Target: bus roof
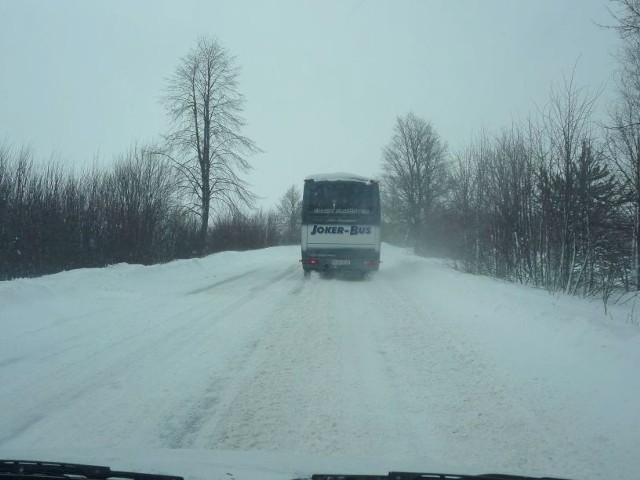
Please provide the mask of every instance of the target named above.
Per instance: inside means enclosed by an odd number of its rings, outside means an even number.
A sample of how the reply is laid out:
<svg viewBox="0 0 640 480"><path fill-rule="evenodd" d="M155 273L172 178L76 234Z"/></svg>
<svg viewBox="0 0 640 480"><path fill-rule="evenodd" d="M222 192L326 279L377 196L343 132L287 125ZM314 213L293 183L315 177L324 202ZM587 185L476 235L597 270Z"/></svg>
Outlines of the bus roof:
<svg viewBox="0 0 640 480"><path fill-rule="evenodd" d="M336 172L337 173L317 174L311 175L306 177L304 181L345 181L360 182L368 184L377 183L376 180L353 174L349 173L340 172Z"/></svg>

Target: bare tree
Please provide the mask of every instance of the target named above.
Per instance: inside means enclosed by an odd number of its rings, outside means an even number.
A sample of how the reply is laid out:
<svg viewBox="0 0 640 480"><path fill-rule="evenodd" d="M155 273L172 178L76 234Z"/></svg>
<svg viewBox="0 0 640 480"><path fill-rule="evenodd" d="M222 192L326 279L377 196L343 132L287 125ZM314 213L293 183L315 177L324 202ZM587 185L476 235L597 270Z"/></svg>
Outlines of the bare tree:
<svg viewBox="0 0 640 480"><path fill-rule="evenodd" d="M623 38L636 37L640 34L640 0L611 0L617 6L616 10L609 9L610 12L617 24L608 28L613 28L617 30Z"/></svg>
<svg viewBox="0 0 640 480"><path fill-rule="evenodd" d="M576 87L574 82L575 68L570 78L564 78L561 90L552 89L549 103L545 116L546 130L549 146L549 163L548 170L552 175L558 195L557 210L558 214L552 223L547 224L558 233L559 253L558 269L553 283L556 290L564 290L567 294L573 289L575 272L577 267L577 230L575 213L578 199L575 180L576 166L581 156L585 154L585 150L591 142L593 123L591 118L599 93L591 94L584 89Z"/></svg>
<svg viewBox="0 0 640 480"><path fill-rule="evenodd" d="M288 243L299 242L300 238L301 212L301 205L302 197L299 189L293 184L280 199L277 207L280 223L283 228L283 242Z"/></svg>
<svg viewBox="0 0 640 480"><path fill-rule="evenodd" d="M398 117L390 143L383 150L383 160L384 186L385 190L392 192L397 199L396 205L397 211L391 213L398 221L404 224L408 236L416 248L423 235L425 223L446 190L446 167L445 162L447 147L430 123L410 112L403 117Z"/></svg>
<svg viewBox="0 0 640 480"><path fill-rule="evenodd" d="M172 129L167 137L170 157L182 175L184 191L188 193L192 210L200 217L200 230L201 252L205 249L209 221L213 202L218 202L226 206L251 205L254 199L241 175L251 168L246 155L259 151L253 141L241 134L245 122L241 115L245 98L238 92L238 79L239 69L233 56L218 40L202 37L191 51L181 59L175 72L169 79L168 87L163 100L172 123Z"/></svg>
<svg viewBox="0 0 640 480"><path fill-rule="evenodd" d="M452 190L449 202L449 208L451 215L450 227L455 229L452 236L452 255L455 260L462 262L462 267L465 271L477 273L478 263L476 248L479 244L476 218L477 210L473 207L476 199L477 185L474 181L475 172L477 168L476 159L476 153L471 146L462 150L455 155L455 163L452 174L452 179L455 186Z"/></svg>

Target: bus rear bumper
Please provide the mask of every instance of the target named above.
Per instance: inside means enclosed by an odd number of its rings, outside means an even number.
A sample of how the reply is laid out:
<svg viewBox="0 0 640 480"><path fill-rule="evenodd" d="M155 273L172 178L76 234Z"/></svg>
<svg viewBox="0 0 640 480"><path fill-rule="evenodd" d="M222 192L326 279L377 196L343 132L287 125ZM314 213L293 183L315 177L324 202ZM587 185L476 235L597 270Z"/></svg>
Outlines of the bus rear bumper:
<svg viewBox="0 0 640 480"><path fill-rule="evenodd" d="M380 253L374 249L360 250L355 250L329 252L315 251L303 252L301 261L303 270L308 271L366 271L375 271L379 270L380 260Z"/></svg>

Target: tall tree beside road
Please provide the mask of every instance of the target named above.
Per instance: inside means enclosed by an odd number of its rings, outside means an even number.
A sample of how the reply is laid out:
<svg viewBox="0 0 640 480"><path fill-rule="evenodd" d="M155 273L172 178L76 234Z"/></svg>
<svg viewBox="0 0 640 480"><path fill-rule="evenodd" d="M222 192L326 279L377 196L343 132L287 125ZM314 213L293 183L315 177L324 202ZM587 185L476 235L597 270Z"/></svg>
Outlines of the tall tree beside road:
<svg viewBox="0 0 640 480"><path fill-rule="evenodd" d="M182 175L182 191L188 195L190 210L200 218L200 250L205 253L207 233L213 205L217 203L234 208L238 205L251 205L254 197L241 175L251 169L247 156L258 151L254 142L240 133L245 122L242 116L244 98L238 91L239 68L230 52L216 39L203 37L180 61L169 81L163 101L171 121L172 128L167 137L169 149L167 154Z"/></svg>
<svg viewBox="0 0 640 480"><path fill-rule="evenodd" d="M558 256L555 262L557 267L552 283L553 290L563 290L569 294L575 287L575 274L579 270L580 250L578 235L580 219L577 215L581 193L576 182L579 168L586 168L590 172L595 168L599 170L600 159L596 158L593 146L592 115L598 94L591 94L584 89L576 87L573 74L568 78L564 78L560 88L551 90L549 105L543 118L548 146L548 162L543 167L549 175L551 193L553 194L551 211L545 211L545 219L550 248L547 252L548 257ZM586 176L589 181L593 180L590 173Z"/></svg>
<svg viewBox="0 0 640 480"><path fill-rule="evenodd" d="M285 244L300 242L301 208L302 196L299 189L293 184L280 199L277 208L282 235L282 240Z"/></svg>
<svg viewBox="0 0 640 480"><path fill-rule="evenodd" d="M387 211L387 216L403 227L408 240L419 250L421 241L425 238L424 225L447 190L447 177L446 162L447 146L430 123L412 113L408 114L397 118L392 139L383 150L383 186L386 192L391 192L396 201L392 203L394 211Z"/></svg>

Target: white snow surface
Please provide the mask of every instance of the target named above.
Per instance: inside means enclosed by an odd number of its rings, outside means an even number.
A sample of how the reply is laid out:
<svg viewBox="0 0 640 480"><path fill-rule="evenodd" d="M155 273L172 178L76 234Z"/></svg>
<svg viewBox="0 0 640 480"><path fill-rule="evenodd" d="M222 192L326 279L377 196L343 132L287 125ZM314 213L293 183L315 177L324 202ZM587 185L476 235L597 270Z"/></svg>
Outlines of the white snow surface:
<svg viewBox="0 0 640 480"><path fill-rule="evenodd" d="M82 269L39 278L0 282L0 457L103 464L111 467L181 475L187 478L286 479L318 473L386 473L391 470L466 473L496 472L574 478L637 478L640 467L640 332L630 303L613 307L606 316L600 303L461 273L442 261L417 257L402 249L384 245L381 271L364 281L302 277L298 247L280 247L248 252L229 252L150 267L122 264L102 269Z"/></svg>
<svg viewBox="0 0 640 480"><path fill-rule="evenodd" d="M355 182L370 183L372 179L350 173L340 172L335 173L331 173L317 174L307 176L304 180L323 181L350 181Z"/></svg>

